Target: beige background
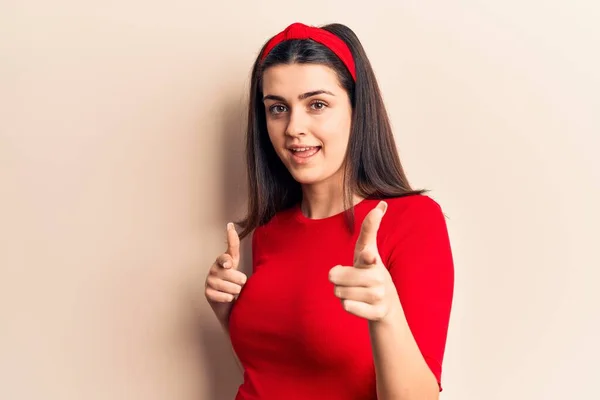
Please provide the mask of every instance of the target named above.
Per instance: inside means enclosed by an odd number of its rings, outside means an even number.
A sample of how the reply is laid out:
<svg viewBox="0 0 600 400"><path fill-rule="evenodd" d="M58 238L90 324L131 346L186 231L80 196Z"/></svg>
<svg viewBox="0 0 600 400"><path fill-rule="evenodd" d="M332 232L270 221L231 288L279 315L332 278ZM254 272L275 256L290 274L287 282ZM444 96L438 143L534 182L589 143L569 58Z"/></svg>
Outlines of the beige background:
<svg viewBox="0 0 600 400"><path fill-rule="evenodd" d="M203 277L214 257L224 250L225 222L239 216L244 200L242 133L245 94L251 63L264 40L295 20L316 24L338 21L350 25L363 41L377 74L394 124L403 161L415 186L430 188L448 215L456 262L456 295L444 371L444 400L546 400L596 398L600 332L598 320L600 165L600 100L600 4L593 1L382 1L378 2L318 1L286 2L144 1L126 0L105 2L2 0L0 6L0 399L232 399L241 378L226 342L203 298Z"/></svg>

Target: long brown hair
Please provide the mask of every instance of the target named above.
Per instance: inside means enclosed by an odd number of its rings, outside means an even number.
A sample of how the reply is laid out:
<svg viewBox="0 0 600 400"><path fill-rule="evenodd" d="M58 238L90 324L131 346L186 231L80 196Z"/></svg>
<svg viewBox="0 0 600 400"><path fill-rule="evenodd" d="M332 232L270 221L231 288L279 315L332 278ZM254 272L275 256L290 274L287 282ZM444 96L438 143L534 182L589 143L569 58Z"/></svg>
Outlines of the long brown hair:
<svg viewBox="0 0 600 400"><path fill-rule="evenodd" d="M321 27L338 36L347 44L354 58L356 69L356 82L336 55L326 47L309 39L284 41L276 46L262 62L259 54L252 68L246 138L247 182L248 186L248 208L246 217L237 223L242 227L241 238L245 237L257 227L266 223L279 211L292 207L302 200L301 185L293 178L276 153L268 136L262 89L262 74L268 68L278 64L309 63L328 66L336 72L341 85L348 93L352 106L351 129L345 163L343 197L349 230L355 225L352 207L353 194L366 198L384 199L424 193L424 190L413 190L409 184L399 158L391 126L375 75L361 43L353 31L345 25L336 23Z"/></svg>

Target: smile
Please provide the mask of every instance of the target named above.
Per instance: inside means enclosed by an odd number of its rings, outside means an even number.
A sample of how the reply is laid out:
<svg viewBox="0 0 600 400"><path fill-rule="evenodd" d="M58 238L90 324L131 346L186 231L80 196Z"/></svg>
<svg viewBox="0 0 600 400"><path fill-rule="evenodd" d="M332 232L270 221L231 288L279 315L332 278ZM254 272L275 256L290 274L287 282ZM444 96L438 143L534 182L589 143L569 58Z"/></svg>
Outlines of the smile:
<svg viewBox="0 0 600 400"><path fill-rule="evenodd" d="M309 146L311 147L296 148L288 149L292 156L292 160L297 163L300 164L306 163L321 150L321 146Z"/></svg>

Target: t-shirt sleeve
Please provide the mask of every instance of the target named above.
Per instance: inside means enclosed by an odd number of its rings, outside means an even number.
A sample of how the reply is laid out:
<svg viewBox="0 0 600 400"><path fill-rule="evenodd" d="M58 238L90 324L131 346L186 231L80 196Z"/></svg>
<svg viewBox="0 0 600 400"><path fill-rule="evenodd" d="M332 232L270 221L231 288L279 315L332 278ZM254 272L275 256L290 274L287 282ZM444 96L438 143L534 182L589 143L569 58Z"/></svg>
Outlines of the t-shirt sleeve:
<svg viewBox="0 0 600 400"><path fill-rule="evenodd" d="M454 279L454 265L445 217L439 205L429 197L422 197L411 204L398 216L389 245L390 251L387 265L397 290L406 318L414 338L424 358L437 380L441 392L442 388L441 381L442 367L453 295Z"/></svg>

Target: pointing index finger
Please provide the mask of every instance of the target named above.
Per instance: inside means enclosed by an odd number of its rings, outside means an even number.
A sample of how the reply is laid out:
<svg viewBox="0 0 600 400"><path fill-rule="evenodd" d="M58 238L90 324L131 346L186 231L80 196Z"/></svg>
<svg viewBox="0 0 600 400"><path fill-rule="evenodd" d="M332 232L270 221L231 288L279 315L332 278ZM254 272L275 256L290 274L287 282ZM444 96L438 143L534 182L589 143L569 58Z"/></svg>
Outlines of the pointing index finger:
<svg viewBox="0 0 600 400"><path fill-rule="evenodd" d="M382 219L387 209L387 202L381 201L376 207L369 212L363 221L358 239L356 245L356 251L357 253L369 246L376 246L377 240L377 233Z"/></svg>

